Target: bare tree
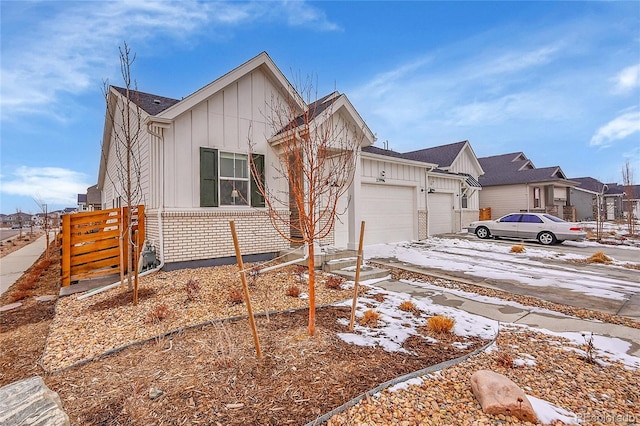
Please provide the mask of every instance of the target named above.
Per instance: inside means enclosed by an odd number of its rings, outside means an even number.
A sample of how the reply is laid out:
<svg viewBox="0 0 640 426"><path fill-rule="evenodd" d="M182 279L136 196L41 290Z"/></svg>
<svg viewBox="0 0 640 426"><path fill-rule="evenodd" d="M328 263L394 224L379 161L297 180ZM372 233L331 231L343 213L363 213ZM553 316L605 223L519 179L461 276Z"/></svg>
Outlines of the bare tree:
<svg viewBox="0 0 640 426"><path fill-rule="evenodd" d="M622 169L622 181L624 196L626 199L626 203L623 198L623 204L625 208L627 225L628 227L628 235L635 235L635 222L633 204L633 199L636 198L634 192L634 176L633 169L630 164L629 160L626 160L625 164Z"/></svg>
<svg viewBox="0 0 640 426"><path fill-rule="evenodd" d="M118 47L123 88L112 88L106 79L102 88L107 106L107 118L112 128L111 139L103 141L102 152L103 160L108 167L106 160L108 156L114 155L116 167L112 170L106 167L106 174L112 185L119 201L119 207L125 207L128 212L121 230L120 237L123 249L121 255L121 263L127 255L126 270L121 267L121 282L126 274L129 289L133 289L133 281L134 263L131 257L133 242L133 209L142 201L141 177L140 142L144 134L142 112L139 103L136 81L132 79L131 68L135 60L135 54L131 53L130 48L125 41L122 47ZM117 90L123 98L122 105L116 95L111 90Z"/></svg>
<svg viewBox="0 0 640 426"><path fill-rule="evenodd" d="M46 240L45 258L48 260L49 258L50 230L50 226L48 218L48 206L40 196L38 196L33 198L34 202L37 204L40 211L43 215L43 231L45 232Z"/></svg>
<svg viewBox="0 0 640 426"><path fill-rule="evenodd" d="M343 96L336 92L310 103L313 86L310 79L297 90L305 99L307 105L302 111L293 96L286 99L272 98L267 120L277 134L270 142L278 154L278 162L272 165L277 180L283 178L288 184L288 193L279 192L266 185L264 180L257 179L257 187L264 200L273 226L282 237L295 244L308 244L309 334L315 334L315 244L330 235L334 227L336 216L342 213L337 211L338 200L346 194L353 180L364 131L356 125L334 113L334 108ZM250 155L253 176L262 176L262 165L256 164L256 156Z"/></svg>
<svg viewBox="0 0 640 426"><path fill-rule="evenodd" d="M18 239L21 240L22 238L22 230L23 222L22 211L20 208L16 208L16 218L18 225L19 231L19 235Z"/></svg>

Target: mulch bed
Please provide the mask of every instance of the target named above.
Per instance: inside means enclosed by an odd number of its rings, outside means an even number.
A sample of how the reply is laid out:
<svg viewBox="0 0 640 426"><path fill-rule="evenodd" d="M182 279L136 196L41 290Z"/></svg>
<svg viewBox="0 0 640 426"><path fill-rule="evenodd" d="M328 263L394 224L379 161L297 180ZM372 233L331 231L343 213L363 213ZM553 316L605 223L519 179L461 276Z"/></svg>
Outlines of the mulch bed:
<svg viewBox="0 0 640 426"><path fill-rule="evenodd" d="M73 424L92 425L195 424L232 425L259 424L263 425L304 424L386 381L471 352L484 344L483 340L452 335L433 335L424 327L419 330L424 336L413 336L405 342L405 347L414 353L387 352L382 347L366 347L347 344L338 337L338 333L347 331L337 318L349 319L349 308L330 306L317 309L315 336L309 336L307 328L308 320L307 300L286 296L285 289L299 281L295 273L274 276L287 278L279 284L280 291L271 293L268 304L271 309L282 311L285 304L297 310L256 317L263 358L257 358L247 318L217 321L216 313L208 312L209 322L123 349L110 355L96 357L80 365L64 368L54 375L42 369L45 346L51 345L62 304L84 306L77 314L100 317L87 330L81 316L76 323L78 335L89 329L99 330L110 312L122 316L125 327L154 328L154 332L185 323L175 312L190 309L197 315L207 310L198 304L209 299L207 280L234 268L206 268L155 275L143 288L140 299L138 320L132 320L134 309L120 289L87 299L87 305L70 303L70 297L56 302L37 302L20 287L20 283L39 283L34 294L56 294L58 287L59 267L54 254L53 262L43 271L35 265L0 300L3 305L21 296L22 307L0 314L0 386L35 375L43 376L48 386L59 394ZM158 297L175 297L172 315L155 323L149 323L150 316L164 299ZM321 279L316 293L321 303L334 299L343 300L351 291L324 288ZM217 292L221 296L209 302L225 306L227 316L241 314L247 310L242 304L230 305L227 292ZM259 284L255 287L256 313L265 308L267 290L259 291ZM196 277L201 290L191 301L185 285ZM278 279L265 280L264 288L277 284ZM57 347L65 347L64 340L60 340ZM177 287L172 292L168 282ZM452 345L456 342L465 343L457 347ZM66 346L78 345L74 341Z"/></svg>
<svg viewBox="0 0 640 426"><path fill-rule="evenodd" d="M247 320L212 324L127 349L114 355L47 377L46 383L60 394L73 423L114 425L135 424L177 424L262 425L305 424L385 381L468 353L485 343L478 339L465 339L457 336L441 337L439 344L426 344L417 336L406 342L417 354L390 353L382 349L347 344L338 338L336 333L348 331L335 320L349 317L349 309L342 307L326 307L318 310L316 334L311 337L307 331L308 310L272 315L268 321L262 316L258 321L263 358L256 358ZM471 345L463 351L450 346L454 341L471 341ZM151 400L150 389L162 390L162 396Z"/></svg>

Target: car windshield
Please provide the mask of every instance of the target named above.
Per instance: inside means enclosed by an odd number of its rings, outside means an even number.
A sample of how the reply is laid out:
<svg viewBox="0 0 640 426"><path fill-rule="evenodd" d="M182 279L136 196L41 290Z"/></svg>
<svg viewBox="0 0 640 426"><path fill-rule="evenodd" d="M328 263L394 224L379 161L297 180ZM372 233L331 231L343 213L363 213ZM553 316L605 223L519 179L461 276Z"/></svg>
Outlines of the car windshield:
<svg viewBox="0 0 640 426"><path fill-rule="evenodd" d="M543 216L548 219L554 222L566 222L566 221L562 219L551 215L545 214Z"/></svg>

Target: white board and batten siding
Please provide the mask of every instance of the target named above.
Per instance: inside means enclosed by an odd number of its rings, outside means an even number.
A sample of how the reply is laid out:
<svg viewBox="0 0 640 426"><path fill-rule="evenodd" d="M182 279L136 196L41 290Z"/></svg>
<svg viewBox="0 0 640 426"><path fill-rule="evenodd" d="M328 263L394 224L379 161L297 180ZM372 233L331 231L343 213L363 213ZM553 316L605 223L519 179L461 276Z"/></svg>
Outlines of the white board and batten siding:
<svg viewBox="0 0 640 426"><path fill-rule="evenodd" d="M249 153L249 142L254 143L254 152L265 155L265 164L270 165L278 160L266 140L273 135L273 131L266 122L265 115L270 107L272 94L278 95L278 90L259 68L247 74L176 118L170 132L166 135L165 146L165 205L169 208L199 208L200 187L199 164L200 147L210 147L224 151L245 154ZM273 167L266 166L267 184L274 188L277 184L272 175Z"/></svg>

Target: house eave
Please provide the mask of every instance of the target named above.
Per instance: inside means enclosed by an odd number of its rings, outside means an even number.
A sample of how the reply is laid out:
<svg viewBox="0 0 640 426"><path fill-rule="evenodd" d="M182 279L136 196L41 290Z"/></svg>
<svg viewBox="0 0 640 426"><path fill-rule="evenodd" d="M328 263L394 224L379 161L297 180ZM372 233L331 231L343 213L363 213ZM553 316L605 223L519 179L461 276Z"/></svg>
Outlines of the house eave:
<svg viewBox="0 0 640 426"><path fill-rule="evenodd" d="M397 164L409 165L427 169L431 170L437 167L437 164L405 159L396 157L388 156L366 152L362 150L361 155L362 159L366 158L374 160L387 162Z"/></svg>

